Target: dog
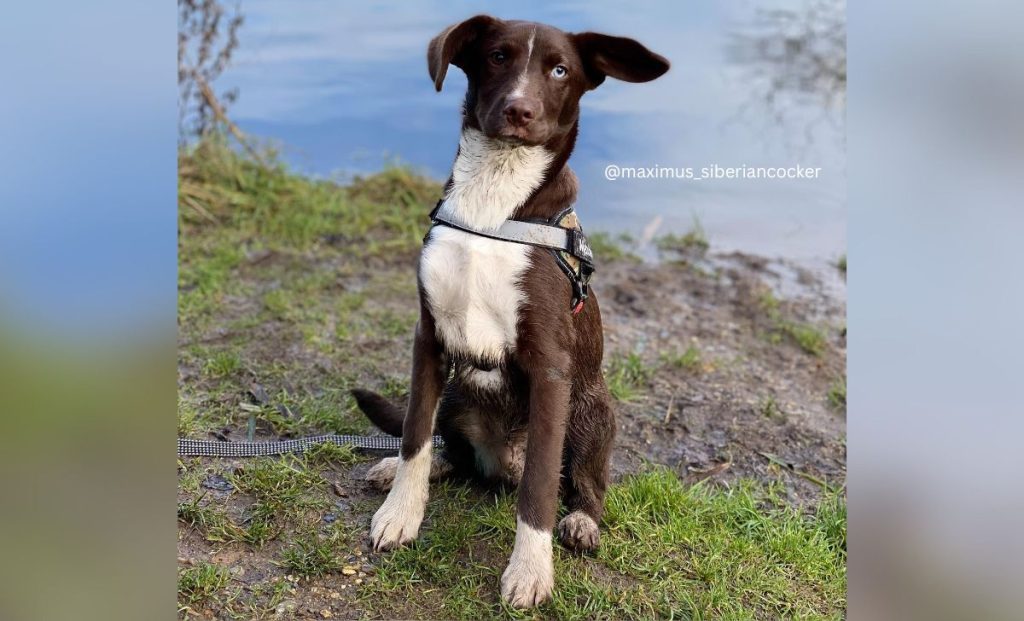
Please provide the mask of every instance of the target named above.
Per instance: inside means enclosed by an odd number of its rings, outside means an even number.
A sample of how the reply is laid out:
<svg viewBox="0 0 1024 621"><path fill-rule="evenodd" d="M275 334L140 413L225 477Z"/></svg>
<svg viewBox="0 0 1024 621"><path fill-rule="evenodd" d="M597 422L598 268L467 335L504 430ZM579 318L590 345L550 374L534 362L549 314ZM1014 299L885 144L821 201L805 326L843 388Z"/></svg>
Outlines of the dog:
<svg viewBox="0 0 1024 621"><path fill-rule="evenodd" d="M598 299L587 290L587 249L584 242L574 249L532 244L530 234L552 232L580 241L583 232L571 211L579 181L567 165L577 137L580 97L610 77L629 82L652 81L668 71L669 61L634 40L590 32L571 34L547 25L479 15L444 29L428 46L428 73L439 92L450 64L463 70L468 79L459 149L439 207L445 215L427 232L418 263L419 319L415 329L410 398L404 411L379 395L365 390L352 391L359 407L380 430L402 438L400 456L385 459L369 470L366 478L390 493L371 521L370 540L377 552L391 549L416 539L427 503L429 482L454 472L518 486L516 536L510 560L501 578L501 596L516 608L529 608L550 599L554 587L552 537L560 492L568 512L558 525L559 540L572 551L587 552L597 548L616 420L602 372L603 336ZM507 241L500 231L518 226L527 229L526 240ZM435 426L445 441L443 452L434 456L431 442Z"/></svg>

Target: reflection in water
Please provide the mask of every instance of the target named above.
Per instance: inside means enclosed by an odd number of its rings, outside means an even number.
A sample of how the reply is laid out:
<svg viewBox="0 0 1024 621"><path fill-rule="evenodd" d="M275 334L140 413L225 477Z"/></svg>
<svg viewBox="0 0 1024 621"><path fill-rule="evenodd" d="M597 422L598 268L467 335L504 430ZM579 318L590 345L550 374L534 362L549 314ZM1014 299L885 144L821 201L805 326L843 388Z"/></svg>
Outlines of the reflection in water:
<svg viewBox="0 0 1024 621"><path fill-rule="evenodd" d="M841 140L845 135L842 129L846 95L846 43L845 0L818 0L798 9L758 9L750 23L732 33L726 49L729 60L745 67L750 85L750 99L740 111L740 116L746 116L751 106L760 106L769 119L782 126L792 128L802 127L802 137L808 146L816 137L815 124L826 121L838 126ZM797 111L815 110L815 114L800 119Z"/></svg>

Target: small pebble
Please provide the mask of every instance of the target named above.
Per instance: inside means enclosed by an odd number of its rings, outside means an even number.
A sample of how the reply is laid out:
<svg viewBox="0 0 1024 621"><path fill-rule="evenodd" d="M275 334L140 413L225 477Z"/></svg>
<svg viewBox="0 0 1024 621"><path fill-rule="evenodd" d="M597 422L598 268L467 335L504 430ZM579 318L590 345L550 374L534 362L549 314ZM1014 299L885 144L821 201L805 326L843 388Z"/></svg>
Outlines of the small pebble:
<svg viewBox="0 0 1024 621"><path fill-rule="evenodd" d="M345 575L353 575L357 573L357 571L355 567L349 566L347 565L342 568L342 573Z"/></svg>
<svg viewBox="0 0 1024 621"><path fill-rule="evenodd" d="M293 618L293 614L297 609L297 603L293 600L286 600L279 603L275 610L275 613L278 618Z"/></svg>

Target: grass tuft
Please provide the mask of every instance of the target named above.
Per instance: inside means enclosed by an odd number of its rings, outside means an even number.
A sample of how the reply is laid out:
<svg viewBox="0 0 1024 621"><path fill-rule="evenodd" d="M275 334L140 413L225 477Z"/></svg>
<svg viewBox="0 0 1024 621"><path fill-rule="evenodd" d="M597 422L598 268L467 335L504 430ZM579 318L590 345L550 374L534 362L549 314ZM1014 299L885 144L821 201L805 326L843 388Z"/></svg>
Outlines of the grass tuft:
<svg viewBox="0 0 1024 621"><path fill-rule="evenodd" d="M758 297L758 305L764 310L772 324L772 329L768 336L772 343L777 343L787 338L807 353L816 356L823 355L827 345L827 337L822 328L815 325L790 320L783 317L781 301L768 289L764 289Z"/></svg>
<svg viewBox="0 0 1024 621"><path fill-rule="evenodd" d="M310 468L331 466L338 467L347 467L362 460L356 453L352 446L348 445L339 445L329 442L324 442L306 451L303 455L306 466Z"/></svg>
<svg viewBox="0 0 1024 621"><path fill-rule="evenodd" d="M314 534L308 534L294 542L282 552L283 565L292 573L303 576L319 576L338 571L342 566L339 556L330 542L321 539Z"/></svg>
<svg viewBox="0 0 1024 621"><path fill-rule="evenodd" d="M779 324L779 329L796 343L805 352L815 356L819 356L824 352L827 341L825 334L820 328L813 325L784 321Z"/></svg>
<svg viewBox="0 0 1024 621"><path fill-rule="evenodd" d="M703 363L701 352L695 345L691 345L682 353L664 353L662 356L662 361L678 369L682 369L691 373L697 373L702 369Z"/></svg>
<svg viewBox="0 0 1024 621"><path fill-rule="evenodd" d="M655 239L655 245L661 252L676 252L682 254L705 254L710 247L710 243L699 217L694 216L692 225L689 231L682 235L670 234Z"/></svg>
<svg viewBox="0 0 1024 621"><path fill-rule="evenodd" d="M634 400L639 396L641 389L650 379L653 374L653 369L646 365L642 357L637 353L633 352L626 355L616 353L610 359L605 370L605 378L611 395L617 400L625 402Z"/></svg>
<svg viewBox="0 0 1024 621"><path fill-rule="evenodd" d="M191 607L208 601L227 586L230 577L227 569L214 564L200 562L197 566L179 569L177 588L179 606Z"/></svg>
<svg viewBox="0 0 1024 621"><path fill-rule="evenodd" d="M598 262L623 260L640 261L640 259L632 250L635 246L635 240L626 233L614 236L606 232L596 232L588 234L587 238L595 257Z"/></svg>
<svg viewBox="0 0 1024 621"><path fill-rule="evenodd" d="M785 413L780 406L774 396L770 395L761 401L758 409L763 416L770 419L785 419L786 417Z"/></svg>
<svg viewBox="0 0 1024 621"><path fill-rule="evenodd" d="M207 361L205 368L206 372L215 377L222 377L234 374L242 368L242 362L240 357L237 353L228 351L222 351L217 353Z"/></svg>
<svg viewBox="0 0 1024 621"><path fill-rule="evenodd" d="M847 389L845 376L835 380L829 388L827 395L828 403L834 408L838 410L842 410L846 408Z"/></svg>

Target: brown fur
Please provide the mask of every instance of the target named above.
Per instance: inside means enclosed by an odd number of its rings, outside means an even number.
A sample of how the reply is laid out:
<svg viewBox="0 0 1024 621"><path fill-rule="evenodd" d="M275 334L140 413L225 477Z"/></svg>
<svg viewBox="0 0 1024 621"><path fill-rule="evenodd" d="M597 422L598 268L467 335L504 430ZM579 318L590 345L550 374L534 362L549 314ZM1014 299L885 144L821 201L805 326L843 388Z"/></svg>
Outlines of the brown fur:
<svg viewBox="0 0 1024 621"><path fill-rule="evenodd" d="M532 248L529 266L520 284L526 299L520 311L516 346L497 367L502 372L501 390L482 390L466 377L477 369L490 370L494 365L454 355L439 342L430 308L420 287L421 317L416 329L411 396L402 428L402 456L409 459L431 436L436 406L436 427L446 441L445 458L460 472L482 474L481 466L499 466L489 477L500 482L519 483L518 514L529 526L550 532L554 525L560 489L569 511L581 511L598 523L602 514L616 421L602 373L603 338L598 297L592 293L579 314L570 313L571 285L548 250ZM549 218L575 201L579 183L567 164L578 134L579 98L610 76L632 82L652 80L668 70L668 62L633 40L591 33L568 34L548 26L478 16L444 30L428 47L428 69L439 91L450 63L462 68L469 78L463 126L479 130L489 137L526 144L542 144L555 155L540 185L514 215L516 219ZM396 411L364 391L357 395L361 405L384 430L397 428ZM577 525L573 532L561 532L562 543L577 548L595 548L597 533L582 533ZM511 102L509 96L516 78L528 69L536 87ZM547 79L553 65L563 65L568 71L565 80ZM531 34L536 38L534 55L525 54ZM483 465L478 458L482 453L489 457Z"/></svg>

